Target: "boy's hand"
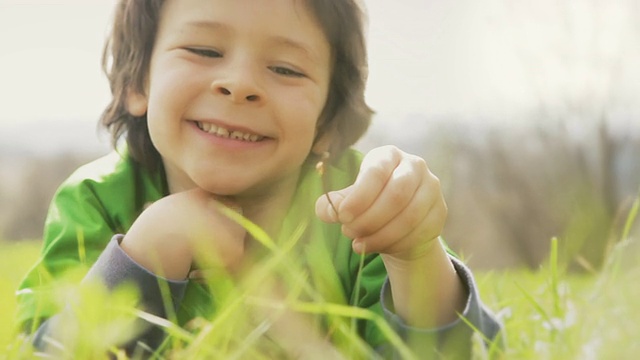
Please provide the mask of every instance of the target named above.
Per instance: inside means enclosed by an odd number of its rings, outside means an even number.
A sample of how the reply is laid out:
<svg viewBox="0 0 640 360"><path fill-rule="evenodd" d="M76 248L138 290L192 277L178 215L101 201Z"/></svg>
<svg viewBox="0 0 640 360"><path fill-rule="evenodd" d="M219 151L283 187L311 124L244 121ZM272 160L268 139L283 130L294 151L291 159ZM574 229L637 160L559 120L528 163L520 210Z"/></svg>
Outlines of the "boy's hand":
<svg viewBox="0 0 640 360"><path fill-rule="evenodd" d="M423 159L403 152L392 146L385 146L371 150L364 158L355 184L341 190L328 193L339 213L336 214L324 195L319 198L316 204L316 212L320 219L326 222L341 222L344 235L353 239L353 249L357 252L375 252L388 255L400 260L412 260L426 255L434 241L440 234L445 223L447 211L438 178L431 173Z"/></svg>
<svg viewBox="0 0 640 360"><path fill-rule="evenodd" d="M181 280L186 279L194 263L199 261L199 266L208 267L219 267L229 270L238 265L243 258L246 230L218 210L224 205L210 194L200 189L194 189L168 196L150 205L137 219L123 239L121 246L133 260L153 273L171 279ZM226 205L233 207L232 203Z"/></svg>

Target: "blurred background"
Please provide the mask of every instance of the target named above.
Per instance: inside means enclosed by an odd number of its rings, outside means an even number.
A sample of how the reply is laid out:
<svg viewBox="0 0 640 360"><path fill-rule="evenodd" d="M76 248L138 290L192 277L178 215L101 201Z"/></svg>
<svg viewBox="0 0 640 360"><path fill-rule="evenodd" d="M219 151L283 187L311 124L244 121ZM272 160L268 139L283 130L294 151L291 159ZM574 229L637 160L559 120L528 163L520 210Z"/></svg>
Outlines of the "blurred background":
<svg viewBox="0 0 640 360"><path fill-rule="evenodd" d="M406 0L400 1L364 0L369 13L368 39L370 72L367 101L377 111L371 130L356 146L364 151L379 145L393 144L424 157L443 184L450 214L443 237L472 267L486 269L536 267L545 260L552 236L560 238L561 254L577 271L598 269L610 248L618 240L640 183L640 0L482 0ZM96 130L96 122L109 97L108 85L100 69L102 47L112 12L114 0L0 0L0 239L14 241L40 238L47 206L56 188L76 167L109 151L107 135Z"/></svg>

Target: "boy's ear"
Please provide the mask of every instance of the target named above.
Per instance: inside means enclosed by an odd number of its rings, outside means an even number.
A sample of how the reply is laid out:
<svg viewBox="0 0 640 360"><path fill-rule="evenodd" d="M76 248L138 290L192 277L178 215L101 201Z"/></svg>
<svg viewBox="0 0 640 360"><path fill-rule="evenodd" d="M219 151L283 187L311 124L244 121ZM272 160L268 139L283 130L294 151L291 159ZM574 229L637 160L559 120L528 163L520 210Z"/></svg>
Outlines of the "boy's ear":
<svg viewBox="0 0 640 360"><path fill-rule="evenodd" d="M127 111L132 115L136 117L140 117L146 114L148 105L148 101L146 95L140 93L130 88L127 92L127 96L126 101Z"/></svg>

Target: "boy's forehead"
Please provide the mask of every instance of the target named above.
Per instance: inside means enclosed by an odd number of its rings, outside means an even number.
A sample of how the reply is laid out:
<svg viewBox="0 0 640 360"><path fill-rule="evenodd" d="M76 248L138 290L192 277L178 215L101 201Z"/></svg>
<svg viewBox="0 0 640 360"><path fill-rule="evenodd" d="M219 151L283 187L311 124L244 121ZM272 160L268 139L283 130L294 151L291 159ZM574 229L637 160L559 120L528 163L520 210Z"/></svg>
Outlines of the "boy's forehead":
<svg viewBox="0 0 640 360"><path fill-rule="evenodd" d="M205 36L214 34L228 36L247 34L260 38L268 37L276 45L293 49L300 51L313 58L321 57L319 53L330 51L328 42L325 33L316 20L314 15L310 13L304 0L168 0L162 9L159 30L160 35L174 37L196 35Z"/></svg>
<svg viewBox="0 0 640 360"><path fill-rule="evenodd" d="M277 19L279 20L286 19L288 24L308 25L319 27L316 21L316 15L308 5L308 1L304 0L167 0L162 7L160 22L165 22L169 19L180 20L186 17L198 19L202 22L211 21L223 22L224 19L234 15L242 17L248 20L247 23L254 23L258 19Z"/></svg>

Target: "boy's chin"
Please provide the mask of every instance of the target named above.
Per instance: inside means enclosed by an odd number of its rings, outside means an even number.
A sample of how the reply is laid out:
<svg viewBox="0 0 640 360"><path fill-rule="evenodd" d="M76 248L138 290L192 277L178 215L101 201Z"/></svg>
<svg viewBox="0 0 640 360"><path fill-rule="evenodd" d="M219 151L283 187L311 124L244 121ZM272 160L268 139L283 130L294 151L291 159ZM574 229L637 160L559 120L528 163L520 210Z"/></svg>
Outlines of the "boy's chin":
<svg viewBox="0 0 640 360"><path fill-rule="evenodd" d="M209 184L202 184L198 186L204 190L216 196L225 197L231 198L242 194L243 193L242 189L238 188L239 187L223 186L217 185L213 186Z"/></svg>
<svg viewBox="0 0 640 360"><path fill-rule="evenodd" d="M239 181L226 181L222 182L216 181L215 182L209 181L196 181L195 185L200 188L216 196L227 197L231 198L234 197L241 197L246 195L250 193L250 185L243 183Z"/></svg>

